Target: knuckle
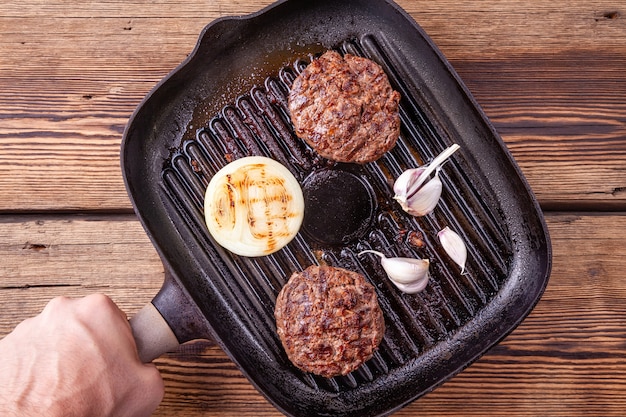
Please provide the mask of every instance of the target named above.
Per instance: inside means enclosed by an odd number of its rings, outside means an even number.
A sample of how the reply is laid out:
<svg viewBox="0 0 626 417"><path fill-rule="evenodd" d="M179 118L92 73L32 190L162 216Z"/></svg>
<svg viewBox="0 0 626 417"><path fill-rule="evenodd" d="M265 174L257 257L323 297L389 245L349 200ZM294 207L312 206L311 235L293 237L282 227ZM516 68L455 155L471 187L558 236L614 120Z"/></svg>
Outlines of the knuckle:
<svg viewBox="0 0 626 417"><path fill-rule="evenodd" d="M55 311L62 308L66 307L69 304L71 300L67 297L63 296L57 296L50 300L44 308L44 311Z"/></svg>

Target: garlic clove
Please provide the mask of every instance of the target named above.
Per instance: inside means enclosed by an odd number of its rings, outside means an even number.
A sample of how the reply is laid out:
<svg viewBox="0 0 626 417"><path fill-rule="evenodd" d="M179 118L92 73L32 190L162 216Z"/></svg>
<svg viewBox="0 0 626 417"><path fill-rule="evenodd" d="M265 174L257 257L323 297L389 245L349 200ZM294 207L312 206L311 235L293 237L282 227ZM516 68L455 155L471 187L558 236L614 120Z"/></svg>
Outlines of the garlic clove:
<svg viewBox="0 0 626 417"><path fill-rule="evenodd" d="M381 263L390 279L397 283L405 284L409 284L413 283L417 280L423 279L428 273L429 267L429 261L426 259L398 258L382 258Z"/></svg>
<svg viewBox="0 0 626 417"><path fill-rule="evenodd" d="M442 246L448 255L455 263L461 267L461 274L465 273L465 267L467 256L467 251L465 243L459 235L446 226L445 228L438 232L438 237Z"/></svg>
<svg viewBox="0 0 626 417"><path fill-rule="evenodd" d="M429 281L430 274L426 274L426 276L422 279L414 282L410 284L403 284L393 281L392 282L395 286L403 292L409 294L415 294L425 289Z"/></svg>
<svg viewBox="0 0 626 417"><path fill-rule="evenodd" d="M461 147L457 144L454 144L440 153L430 164L417 168L406 170L395 180L393 188L395 195L394 197L405 211L414 216L422 216L431 212L436 206L441 195L442 188L442 184L438 174L442 164L455 152ZM429 176L434 173L432 180Z"/></svg>
<svg viewBox="0 0 626 417"><path fill-rule="evenodd" d="M439 168L438 168L433 179L430 180L421 187L420 190L407 199L403 206L402 202L400 202L403 209L408 213L414 216L425 216L434 210L438 203L442 193L443 187L442 183L438 175Z"/></svg>
<svg viewBox="0 0 626 417"><path fill-rule="evenodd" d="M398 257L388 258L380 252L372 250L366 250L359 253L359 256L365 253L373 253L381 258L381 265L387 274L390 280L400 289L405 292L414 293L422 290L427 284L429 277L429 259L419 259Z"/></svg>
<svg viewBox="0 0 626 417"><path fill-rule="evenodd" d="M404 198L404 201L406 201L407 197L417 191L422 182L418 182L418 179L421 175L426 169L426 167L418 167L420 168L409 169L403 172L397 179L394 183L393 189L395 194L396 199L400 198Z"/></svg>

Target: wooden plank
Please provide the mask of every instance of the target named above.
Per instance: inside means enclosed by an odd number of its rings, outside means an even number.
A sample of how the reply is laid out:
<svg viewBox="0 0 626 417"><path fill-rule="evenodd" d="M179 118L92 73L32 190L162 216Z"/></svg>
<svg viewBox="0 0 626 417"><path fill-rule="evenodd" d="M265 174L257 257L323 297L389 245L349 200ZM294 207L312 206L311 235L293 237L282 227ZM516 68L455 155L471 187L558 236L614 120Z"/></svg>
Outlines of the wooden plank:
<svg viewBox="0 0 626 417"><path fill-rule="evenodd" d="M73 19L78 18L89 18L126 17L135 16L139 17L184 19L209 18L236 15L243 15L255 12L272 3L274 0L238 0L234 1L224 0L196 1L174 0L158 0L148 2L144 0L103 0L96 2L83 2L36 0L28 0L20 2L8 2L2 6L2 12L0 16L15 17L34 16L40 18L61 17Z"/></svg>
<svg viewBox="0 0 626 417"><path fill-rule="evenodd" d="M0 217L0 331L0 335L4 335L20 321L39 312L51 297L62 295L77 297L96 292L102 292L112 297L130 316L153 298L160 287L164 276L163 267L156 252L140 224L133 215L96 217L88 216L42 216L36 218L15 216Z"/></svg>
<svg viewBox="0 0 626 417"><path fill-rule="evenodd" d="M623 210L626 193L626 103L622 98L626 92L626 78L623 70L626 66L626 54L616 57L610 52L599 52L592 57L584 51L555 52L555 54L533 53L507 59L473 60L458 63L453 62L516 159L541 203L545 209L571 209L574 204L581 208L603 205Z"/></svg>
<svg viewBox="0 0 626 417"><path fill-rule="evenodd" d="M171 2L115 1L81 3L35 0L24 2L3 2L0 6L0 206L0 211L59 210L131 210L119 169L119 148L122 132L130 114L149 90L190 53L202 28L216 17L250 13L266 5L271 1L175 1ZM626 105L623 99L626 95L626 19L613 2L573 0L566 3L519 1L428 1L406 0L398 2L420 23L447 56L498 129L538 197L546 208L561 208L566 204L622 210L626 204Z"/></svg>
<svg viewBox="0 0 626 417"><path fill-rule="evenodd" d="M599 205L623 209L626 196L626 140L626 104L623 99L626 89L625 67L626 63L626 11L613 2L601 1L534 2L506 0L502 1L419 2L399 0L399 4L409 12L433 39L451 62L491 120L518 162L543 207L556 210L574 204L582 208Z"/></svg>
<svg viewBox="0 0 626 417"><path fill-rule="evenodd" d="M585 49L597 47L611 49L624 47L622 35L626 25L624 21L624 10L614 2L601 0L583 1L576 0L547 2L504 0L473 1L469 0L455 1L430 1L398 0L398 4L404 8L427 32L445 53L451 55L487 56L497 59L501 52L523 54L540 51L546 53L553 53L566 49Z"/></svg>
<svg viewBox="0 0 626 417"><path fill-rule="evenodd" d="M626 361L623 356L626 337L626 281L622 278L626 263L626 238L617 231L626 229L626 214L548 213L547 220L553 244L553 271L546 292L532 313L513 333L469 368L434 391L394 415L401 416L469 416L502 415L535 417L540 409L543 416L621 416L626 405ZM0 338L16 324L39 311L52 296L63 294L81 296L95 291L106 292L131 315L151 298L161 285L162 269L160 261L138 222L131 216L4 216L0 218ZM166 396L154 416L277 416L281 415L257 392L219 347L209 342L198 340L156 360L166 383Z"/></svg>

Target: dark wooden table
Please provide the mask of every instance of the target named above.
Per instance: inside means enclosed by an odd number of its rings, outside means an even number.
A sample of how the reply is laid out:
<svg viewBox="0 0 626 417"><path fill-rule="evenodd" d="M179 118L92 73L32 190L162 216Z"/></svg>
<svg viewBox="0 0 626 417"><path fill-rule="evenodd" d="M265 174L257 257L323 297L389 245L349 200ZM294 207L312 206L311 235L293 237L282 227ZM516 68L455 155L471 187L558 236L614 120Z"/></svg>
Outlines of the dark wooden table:
<svg viewBox="0 0 626 417"><path fill-rule="evenodd" d="M528 179L545 212L553 244L553 271L545 294L531 315L507 338L461 374L396 414L400 416L622 416L626 409L626 93L626 5L604 0L504 1L400 0L399 4L408 11L442 49L492 121ZM161 285L164 272L158 257L134 215L123 185L119 163L119 144L127 120L144 95L191 51L203 26L220 16L246 14L270 4L269 0L168 1L122 0L89 1L61 0L4 1L0 6L0 338L20 321L39 312L50 298L59 295L80 296L95 292L108 293L130 316L151 299ZM220 348L209 342L194 342L156 360L166 382L166 395L155 416L277 416L277 412L247 381Z"/></svg>

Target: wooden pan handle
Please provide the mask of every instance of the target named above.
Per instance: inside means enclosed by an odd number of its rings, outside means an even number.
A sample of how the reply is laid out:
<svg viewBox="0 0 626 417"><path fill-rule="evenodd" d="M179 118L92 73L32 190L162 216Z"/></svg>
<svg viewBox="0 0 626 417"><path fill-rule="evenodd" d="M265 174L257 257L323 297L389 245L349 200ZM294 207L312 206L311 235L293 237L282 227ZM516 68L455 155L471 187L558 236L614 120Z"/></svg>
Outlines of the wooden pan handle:
<svg viewBox="0 0 626 417"><path fill-rule="evenodd" d="M130 323L137 346L140 359L145 363L150 362L165 353L177 349L180 344L197 339L212 339L210 330L202 313L182 284L165 268L165 279L162 287L153 300L141 309L135 316L130 319Z"/></svg>
<svg viewBox="0 0 626 417"><path fill-rule="evenodd" d="M152 303L148 303L133 317L129 320L133 334L135 339L140 360L144 363L150 362L165 353L176 349L179 345L178 340L163 317Z"/></svg>

